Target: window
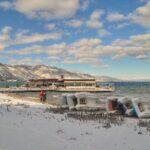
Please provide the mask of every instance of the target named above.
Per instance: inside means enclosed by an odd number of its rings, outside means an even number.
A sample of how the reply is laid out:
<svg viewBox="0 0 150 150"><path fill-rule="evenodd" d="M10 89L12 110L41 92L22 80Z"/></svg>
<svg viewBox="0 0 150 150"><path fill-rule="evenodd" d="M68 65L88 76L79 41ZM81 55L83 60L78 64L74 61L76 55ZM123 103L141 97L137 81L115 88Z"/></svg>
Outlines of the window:
<svg viewBox="0 0 150 150"><path fill-rule="evenodd" d="M86 98L80 98L80 104L86 104L87 101Z"/></svg>

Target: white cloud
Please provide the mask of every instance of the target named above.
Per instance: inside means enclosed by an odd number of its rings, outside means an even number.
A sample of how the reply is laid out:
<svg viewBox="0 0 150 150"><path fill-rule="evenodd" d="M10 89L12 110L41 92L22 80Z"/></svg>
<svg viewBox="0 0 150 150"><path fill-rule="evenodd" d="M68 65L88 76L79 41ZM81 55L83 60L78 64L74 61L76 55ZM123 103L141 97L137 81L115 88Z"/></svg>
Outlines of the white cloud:
<svg viewBox="0 0 150 150"><path fill-rule="evenodd" d="M117 47L115 46L119 46L122 50L120 52L120 49L117 55L116 55L117 57L130 56L135 57L139 59L141 58L142 60L145 56L145 58L150 59L150 43L149 45L150 41L150 34L142 34L140 35L132 36L127 40L117 40L112 43L112 46Z"/></svg>
<svg viewBox="0 0 150 150"><path fill-rule="evenodd" d="M95 67L97 65L101 66L102 64L101 60L98 55L94 53L95 48L101 44L101 40L99 39L94 39L90 38L92 39L82 39L75 42L69 45L68 46L68 53L73 56L74 56L75 59L77 63L86 64L87 64L91 65Z"/></svg>
<svg viewBox="0 0 150 150"><path fill-rule="evenodd" d="M63 62L65 64L74 64L78 62L74 59L72 58L68 58L68 57L64 59Z"/></svg>
<svg viewBox="0 0 150 150"><path fill-rule="evenodd" d="M29 46L29 47L23 49L17 50L5 51L5 55L7 53L13 55L22 55L22 56L30 54L40 55L38 54L45 54L47 57L52 58L58 58L54 60L59 62L61 60L65 63L75 63L86 64L94 66L103 66L101 67L107 66L106 61L104 65L102 57L103 58L105 56L116 60L123 57L130 57L138 59L150 60L150 34L142 34L138 35L130 36L129 39L118 39L107 45L104 45L100 39L96 38L86 39L81 39L69 44L63 43L54 44L46 46L38 45Z"/></svg>
<svg viewBox="0 0 150 150"><path fill-rule="evenodd" d="M82 26L83 25L83 21L81 20L72 20L65 22L66 25L76 28Z"/></svg>
<svg viewBox="0 0 150 150"><path fill-rule="evenodd" d="M9 58L8 63L9 61L9 64L19 65L21 64L24 65L22 64L27 65L35 65L40 64L38 65L43 64L43 60L41 58L37 58L33 59L30 57L27 57L19 59Z"/></svg>
<svg viewBox="0 0 150 150"><path fill-rule="evenodd" d="M58 32L42 33L34 33L30 34L28 30L20 30L19 32L15 33L14 32L12 36L10 35L11 33L9 32L13 29L10 27L6 27L8 26L4 27L1 31L0 38L0 45L4 45L1 47L9 47L13 45L19 45L33 43L41 42L49 40L55 40L60 39L62 35L60 35L62 34Z"/></svg>
<svg viewBox="0 0 150 150"><path fill-rule="evenodd" d="M91 14L90 18L86 23L89 28L93 28L97 29L98 28L102 28L103 26L103 24L100 20L100 19L104 12L101 10L97 10L95 11Z"/></svg>
<svg viewBox="0 0 150 150"><path fill-rule="evenodd" d="M65 54L67 47L65 43L61 43L59 44L55 44L46 46L42 45L31 45L33 46L26 47L22 49L16 50L12 49L11 51L6 51L5 53L9 54L10 55L23 55L21 56L25 55L34 54L38 55L41 54L46 54L48 57L53 58L60 57L58 58L65 56Z"/></svg>
<svg viewBox="0 0 150 150"><path fill-rule="evenodd" d="M71 54L74 54L75 58L80 60L80 62L85 62L85 60L90 60L89 63L94 63L94 61L91 61L95 59L96 61L99 60L104 56L110 57L114 59L118 59L119 58L128 56L133 57L139 59L150 59L150 34L142 34L140 35L131 36L128 40L117 40L112 43L113 44L108 45L104 45L97 39L86 39L78 41L79 42L72 43L69 49ZM93 42L96 41L98 42Z"/></svg>
<svg viewBox="0 0 150 150"><path fill-rule="evenodd" d="M3 28L0 32L0 50L6 49L5 48L10 40L10 31L13 29L11 27L7 26Z"/></svg>
<svg viewBox="0 0 150 150"><path fill-rule="evenodd" d="M57 44L51 45L47 47L46 47L45 51L46 50L45 52L50 56L56 56L54 57L58 56L61 57L65 54L66 48L66 44L64 43L60 43L62 44Z"/></svg>
<svg viewBox="0 0 150 150"><path fill-rule="evenodd" d="M4 47L1 43L0 46L0 51L4 49Z"/></svg>
<svg viewBox="0 0 150 150"><path fill-rule="evenodd" d="M130 38L132 41L133 42L137 44L144 43L142 42L146 43L144 42L150 42L150 34L148 33L146 34L141 34L143 35L140 34L135 36L131 36Z"/></svg>
<svg viewBox="0 0 150 150"><path fill-rule="evenodd" d="M118 13L112 13L108 15L106 19L110 22L114 22L125 21L123 24L119 24L118 27L120 28L124 27L128 24L130 23L128 22L138 24L144 27L149 28L150 28L150 1L148 1L148 2L143 5L145 6L141 6L137 8L132 12L126 15L126 16L122 14Z"/></svg>
<svg viewBox="0 0 150 150"><path fill-rule="evenodd" d="M86 21L74 19L70 20L64 23L67 25L72 27L77 28L83 25L83 24L87 26L87 27L91 29L95 29L99 31L98 32L101 37L104 36L111 34L105 29L102 20L101 22L101 18L104 13L104 11L102 10L95 10L95 12L94 10L87 21Z"/></svg>
<svg viewBox="0 0 150 150"><path fill-rule="evenodd" d="M82 39L75 42L71 45L73 48L75 47L79 48L77 47L84 47L85 46L90 47L99 45L101 42L101 40L96 38L86 39L87 38L83 39ZM72 49L72 48L71 47L71 49Z"/></svg>
<svg viewBox="0 0 150 150"><path fill-rule="evenodd" d="M11 27L7 26L5 27L1 30L0 39L0 41L5 41L9 40L10 36L9 38L10 31L13 29Z"/></svg>
<svg viewBox="0 0 150 150"><path fill-rule="evenodd" d="M126 19L126 18L123 14L116 12L115 13L111 13L107 15L106 19L110 22L116 22L121 21Z"/></svg>
<svg viewBox="0 0 150 150"><path fill-rule="evenodd" d="M92 29L96 29L99 31L97 31L100 37L106 36L111 34L110 33L110 32L105 29L104 26L103 21L102 23L101 18L104 13L104 11L102 10L97 10L93 12L90 16L89 20L86 21L87 28L88 27Z"/></svg>
<svg viewBox="0 0 150 150"><path fill-rule="evenodd" d="M10 45L16 45L25 44L32 43L41 42L49 40L56 40L61 38L61 33L57 33L53 32L55 33L46 33L42 34L38 33L34 33L29 35L23 35L19 37L15 37L17 38L11 40Z"/></svg>
<svg viewBox="0 0 150 150"><path fill-rule="evenodd" d="M46 28L49 30L52 30L56 28L56 25L53 23L48 23L50 24L46 24L45 27Z"/></svg>
<svg viewBox="0 0 150 150"><path fill-rule="evenodd" d="M110 31L109 33L108 31L104 29L100 29L98 32L101 37L105 37L104 36L110 35Z"/></svg>
<svg viewBox="0 0 150 150"><path fill-rule="evenodd" d="M139 0L142 2L146 2L150 1L150 0Z"/></svg>
<svg viewBox="0 0 150 150"><path fill-rule="evenodd" d="M44 47L40 45L32 45L32 46L17 50L12 49L11 51L6 51L5 53L9 54L10 55L22 55L35 54L39 54L46 53L42 50L44 50Z"/></svg>
<svg viewBox="0 0 150 150"><path fill-rule="evenodd" d="M150 28L150 1L148 2L143 6L139 7L133 12L128 15L128 19L132 22L143 26L149 28Z"/></svg>
<svg viewBox="0 0 150 150"><path fill-rule="evenodd" d="M82 11L85 11L88 7L90 3L89 0L84 0L80 8L81 8Z"/></svg>
<svg viewBox="0 0 150 150"><path fill-rule="evenodd" d="M6 1L2 1L1 3L0 1L0 8L2 8L6 9L6 10L11 8L12 4L10 2Z"/></svg>
<svg viewBox="0 0 150 150"><path fill-rule="evenodd" d="M142 59L147 59L147 56L143 54L139 55L135 58Z"/></svg>
<svg viewBox="0 0 150 150"><path fill-rule="evenodd" d="M27 0L14 0L13 2L5 1L5 3L3 2L0 3L0 6L4 8L10 8L15 10L26 15L27 17L32 18L52 19L58 19L69 18L75 15L76 12L80 6L79 5L79 0L30 0L28 3Z"/></svg>
<svg viewBox="0 0 150 150"><path fill-rule="evenodd" d="M120 23L115 26L116 29L122 29L128 26L130 24L126 22L123 23Z"/></svg>

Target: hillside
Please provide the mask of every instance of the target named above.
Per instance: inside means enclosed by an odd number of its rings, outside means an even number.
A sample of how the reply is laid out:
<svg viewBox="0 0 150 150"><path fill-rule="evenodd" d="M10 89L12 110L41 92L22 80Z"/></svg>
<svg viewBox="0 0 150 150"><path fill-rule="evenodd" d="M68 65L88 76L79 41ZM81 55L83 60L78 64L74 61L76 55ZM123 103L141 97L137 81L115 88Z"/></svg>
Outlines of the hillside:
<svg viewBox="0 0 150 150"><path fill-rule="evenodd" d="M30 79L36 78L34 79L43 78L54 78L59 77L64 74L65 78L96 78L101 81L115 81L118 80L110 77L102 76L103 77L98 76L94 76L87 74L81 73L77 73L69 71L59 68L50 66L40 65L33 66L25 65L10 65L2 64L1 62L0 67L0 80L3 81L13 80L26 81Z"/></svg>

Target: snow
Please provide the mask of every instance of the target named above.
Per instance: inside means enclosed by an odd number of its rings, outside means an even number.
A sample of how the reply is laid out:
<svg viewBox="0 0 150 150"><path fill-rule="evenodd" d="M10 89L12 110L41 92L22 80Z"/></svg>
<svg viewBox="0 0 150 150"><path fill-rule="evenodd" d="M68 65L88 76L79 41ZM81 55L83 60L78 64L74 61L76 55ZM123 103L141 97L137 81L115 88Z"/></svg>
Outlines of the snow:
<svg viewBox="0 0 150 150"><path fill-rule="evenodd" d="M31 66L27 65L6 65L0 64L0 74L2 78L2 79L7 80L14 80L12 79L24 80L22 81L34 78L56 78L61 76L59 75L63 75L67 78L94 78L96 77L87 74L71 72L63 69L50 66L40 65Z"/></svg>
<svg viewBox="0 0 150 150"><path fill-rule="evenodd" d="M42 104L28 101L20 99L13 98L4 94L0 94L0 150L61 150L122 150L149 150L150 144L149 140L150 138L150 133L142 128L140 129L137 125L138 119L126 119L126 122L120 126L114 125L110 128L107 129L102 127L101 124L95 121L85 121L85 122L66 117L66 114L55 114L51 112L45 111L48 107L53 107L51 106ZM142 130L142 135L137 133Z"/></svg>

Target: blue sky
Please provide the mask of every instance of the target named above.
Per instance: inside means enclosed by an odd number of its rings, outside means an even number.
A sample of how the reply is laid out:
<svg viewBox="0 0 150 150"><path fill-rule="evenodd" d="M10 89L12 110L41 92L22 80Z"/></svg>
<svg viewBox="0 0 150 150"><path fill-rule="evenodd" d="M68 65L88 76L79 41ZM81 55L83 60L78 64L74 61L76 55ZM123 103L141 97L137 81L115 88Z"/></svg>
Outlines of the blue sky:
<svg viewBox="0 0 150 150"><path fill-rule="evenodd" d="M104 75L111 76L123 79L150 79L150 4L150 0L81 0L4 0L0 0L0 62L10 64L28 64L32 65L41 64L49 65L63 68L72 71L88 73L96 75Z"/></svg>

